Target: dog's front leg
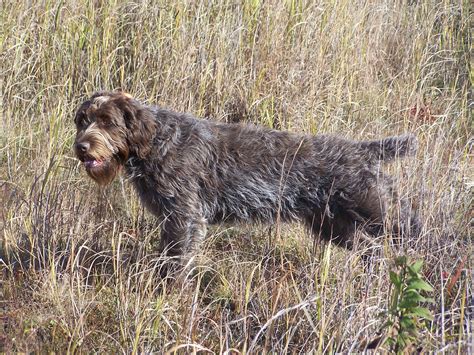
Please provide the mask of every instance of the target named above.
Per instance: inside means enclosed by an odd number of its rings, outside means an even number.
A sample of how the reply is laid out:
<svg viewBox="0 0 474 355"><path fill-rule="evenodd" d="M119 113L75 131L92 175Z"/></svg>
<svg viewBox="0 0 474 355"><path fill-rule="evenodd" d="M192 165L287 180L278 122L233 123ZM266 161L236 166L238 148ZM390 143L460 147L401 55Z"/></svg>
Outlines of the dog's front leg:
<svg viewBox="0 0 474 355"><path fill-rule="evenodd" d="M172 263L183 267L187 265L193 256L195 256L199 249L199 247L206 234L207 228L206 220L198 213L181 208L177 208L166 217L162 226L160 249L162 253L172 259Z"/></svg>

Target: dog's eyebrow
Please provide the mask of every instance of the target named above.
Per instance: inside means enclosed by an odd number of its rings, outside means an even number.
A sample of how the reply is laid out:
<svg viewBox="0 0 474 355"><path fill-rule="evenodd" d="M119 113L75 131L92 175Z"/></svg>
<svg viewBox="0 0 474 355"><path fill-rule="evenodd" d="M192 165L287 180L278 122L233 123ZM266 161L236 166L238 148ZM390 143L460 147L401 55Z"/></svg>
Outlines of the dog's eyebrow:
<svg viewBox="0 0 474 355"><path fill-rule="evenodd" d="M110 100L110 96L99 96L94 99L93 102L97 107L99 107L104 103Z"/></svg>

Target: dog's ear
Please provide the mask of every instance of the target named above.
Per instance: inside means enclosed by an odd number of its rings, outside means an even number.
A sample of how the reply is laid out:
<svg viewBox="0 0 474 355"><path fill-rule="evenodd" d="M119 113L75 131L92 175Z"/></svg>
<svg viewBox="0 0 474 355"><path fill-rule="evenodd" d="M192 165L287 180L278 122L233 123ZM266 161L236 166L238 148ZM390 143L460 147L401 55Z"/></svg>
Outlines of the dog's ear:
<svg viewBox="0 0 474 355"><path fill-rule="evenodd" d="M131 95L125 93L121 93L115 100L115 103L122 112L127 130L127 137L126 137L130 153L135 155L140 158L145 158L151 150L152 144L152 140L156 132L156 126L157 124L152 112L144 106L138 100L133 99Z"/></svg>

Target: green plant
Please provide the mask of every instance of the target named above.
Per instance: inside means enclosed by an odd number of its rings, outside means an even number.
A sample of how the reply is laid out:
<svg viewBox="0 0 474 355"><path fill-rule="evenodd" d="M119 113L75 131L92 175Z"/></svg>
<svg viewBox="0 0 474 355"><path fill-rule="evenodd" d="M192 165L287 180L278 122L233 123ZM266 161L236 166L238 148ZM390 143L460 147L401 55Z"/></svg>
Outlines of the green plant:
<svg viewBox="0 0 474 355"><path fill-rule="evenodd" d="M400 256L395 261L395 271L391 270L389 274L392 287L390 294L390 301L388 310L386 314L388 319L383 328L389 332L384 343L394 352L400 353L415 342L421 329L425 327L425 320L432 320L433 318L429 310L421 305L423 303L433 303L433 299L426 297L426 294L432 292L433 288L424 280L420 272L424 261L419 260L409 264L406 256Z"/></svg>

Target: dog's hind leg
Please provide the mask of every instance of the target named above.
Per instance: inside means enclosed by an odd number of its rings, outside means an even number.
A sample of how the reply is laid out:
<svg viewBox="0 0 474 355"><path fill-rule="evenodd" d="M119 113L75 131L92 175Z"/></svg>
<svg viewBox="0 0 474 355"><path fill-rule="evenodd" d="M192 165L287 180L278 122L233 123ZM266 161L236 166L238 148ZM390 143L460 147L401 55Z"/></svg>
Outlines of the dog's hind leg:
<svg viewBox="0 0 474 355"><path fill-rule="evenodd" d="M316 212L312 217L307 220L307 222L313 235L321 237L323 240L330 241L335 244L350 250L353 248L354 242L354 237L357 226L356 222L348 212L342 210L333 212L330 217L327 213L322 213Z"/></svg>

